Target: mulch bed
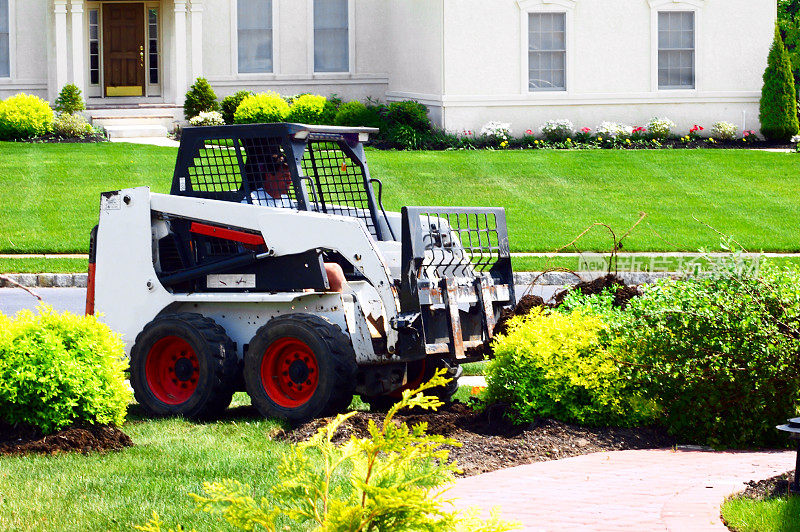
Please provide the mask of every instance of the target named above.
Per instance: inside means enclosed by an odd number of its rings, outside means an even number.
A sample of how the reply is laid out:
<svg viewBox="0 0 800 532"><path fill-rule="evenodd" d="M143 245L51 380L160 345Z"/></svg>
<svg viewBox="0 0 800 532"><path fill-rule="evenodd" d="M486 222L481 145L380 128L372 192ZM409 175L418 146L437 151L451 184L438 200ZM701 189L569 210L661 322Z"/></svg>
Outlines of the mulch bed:
<svg viewBox="0 0 800 532"><path fill-rule="evenodd" d="M530 424L517 426L506 420L504 405L495 405L480 413L461 403L454 403L435 412L419 412L399 413L395 419L411 425L422 422L428 422L428 433L441 435L460 441L464 446L451 448L450 456L457 461L465 477L514 466L605 451L670 447L676 442L661 429L649 427L639 428L587 428L546 419ZM360 437L368 437L368 424L371 419L379 424L383 422L384 413L359 412L348 420L335 435L334 442L343 442L353 435ZM307 440L331 419L314 420L276 435L276 439L294 443Z"/></svg>
<svg viewBox="0 0 800 532"><path fill-rule="evenodd" d="M23 425L11 426L0 422L0 456L32 454L53 454L61 452L74 452L87 453L97 451L116 451L134 445L130 437L117 428L108 426L69 427L60 431L45 436L37 429Z"/></svg>
<svg viewBox="0 0 800 532"><path fill-rule="evenodd" d="M768 499L787 495L789 484L794 480L794 470L765 480L747 482L747 488L742 492L735 497L753 499Z"/></svg>
<svg viewBox="0 0 800 532"><path fill-rule="evenodd" d="M46 135L25 139L18 140L17 142L32 143L92 143L107 142L108 138L103 135L98 134L96 135L88 135L81 137L63 137L52 133Z"/></svg>

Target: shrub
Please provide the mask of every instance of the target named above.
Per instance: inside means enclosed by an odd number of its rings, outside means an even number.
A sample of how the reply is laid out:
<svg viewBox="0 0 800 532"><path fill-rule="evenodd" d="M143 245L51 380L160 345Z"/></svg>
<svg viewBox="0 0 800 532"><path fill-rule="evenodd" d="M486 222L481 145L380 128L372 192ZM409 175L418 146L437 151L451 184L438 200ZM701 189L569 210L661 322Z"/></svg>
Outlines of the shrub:
<svg viewBox="0 0 800 532"><path fill-rule="evenodd" d="M254 123L264 123L283 122L289 112L289 105L279 94L272 92L266 92L247 97L241 103L234 114L234 122L239 124Z"/></svg>
<svg viewBox="0 0 800 532"><path fill-rule="evenodd" d="M494 140L507 141L510 137L512 132L510 128L511 124L494 121L490 121L481 128L480 135Z"/></svg>
<svg viewBox="0 0 800 532"><path fill-rule="evenodd" d="M187 120L199 115L201 112L218 111L219 107L216 94L208 82L205 78L199 77L186 93L184 105L184 115Z"/></svg>
<svg viewBox="0 0 800 532"><path fill-rule="evenodd" d="M412 128L415 132L425 132L430 131L431 127L430 119L428 117L428 110L426 106L414 101L402 101L390 103L386 109L386 116L390 124L390 127L405 126Z"/></svg>
<svg viewBox="0 0 800 532"><path fill-rule="evenodd" d="M638 424L654 416L652 407L628 388L625 376L605 345L607 327L599 316L578 311L567 314L534 310L528 316L511 319L508 335L497 337L493 343L495 358L486 367L488 401L508 403L516 422L531 422L540 417L550 417L566 422L605 426Z"/></svg>
<svg viewBox="0 0 800 532"><path fill-rule="evenodd" d="M382 127L382 122L380 116L374 107L370 108L358 101L352 101L343 104L339 107L334 120L335 125L341 126L362 127Z"/></svg>
<svg viewBox="0 0 800 532"><path fill-rule="evenodd" d="M652 138L661 139L667 139L672 134L672 130L676 128L676 124L668 118L664 117L662 118L652 117L646 126L647 130Z"/></svg>
<svg viewBox="0 0 800 532"><path fill-rule="evenodd" d="M214 111L202 112L198 115L190 119L189 122L191 126L211 126L224 125L225 121L221 113Z"/></svg>
<svg viewBox="0 0 800 532"><path fill-rule="evenodd" d="M645 392L663 405L666 425L670 432L686 441L717 446L757 446L779 443L781 438L774 426L797 413L800 400L800 275L797 271L769 268L759 273L752 264L733 257L720 262L708 276L664 281L645 290L642 297L631 300L618 325L613 325L620 337L620 356L630 357L635 378Z"/></svg>
<svg viewBox="0 0 800 532"><path fill-rule="evenodd" d="M246 90L241 90L232 95L230 95L224 98L221 103L221 112L226 124L234 124L234 115L236 110L244 99L255 94L250 91Z"/></svg>
<svg viewBox="0 0 800 532"><path fill-rule="evenodd" d="M323 112L320 118L320 124L333 125L335 122L335 118L338 111L343 102L341 98L337 97L335 94L327 98Z"/></svg>
<svg viewBox="0 0 800 532"><path fill-rule="evenodd" d="M546 140L556 142L562 142L573 136L574 130L574 126L572 122L566 119L560 119L547 121L541 128L541 132Z"/></svg>
<svg viewBox="0 0 800 532"><path fill-rule="evenodd" d="M37 315L29 311L21 311L12 319L0 313L0 417L9 424L24 423L38 428L47 434L73 424L107 424L122 425L132 395L125 382L124 371L127 365L122 343L118 335L92 317L76 316L68 313L58 314L44 305Z"/></svg>
<svg viewBox="0 0 800 532"><path fill-rule="evenodd" d="M53 126L53 132L58 135L65 138L77 138L92 134L94 130L83 115L79 114L70 114L65 112L58 115L55 120Z"/></svg>
<svg viewBox="0 0 800 532"><path fill-rule="evenodd" d="M17 94L0 103L0 139L13 139L28 138L43 135L51 131L54 119L54 114L48 102L32 95L22 94Z"/></svg>
<svg viewBox="0 0 800 532"><path fill-rule="evenodd" d="M324 96L316 95L307 94L296 97L293 101L286 117L287 122L292 122L308 124L323 124L322 120L325 110L327 100Z"/></svg>
<svg viewBox="0 0 800 532"><path fill-rule="evenodd" d="M633 132L633 127L613 122L602 122L595 130L596 136L611 138L630 137Z"/></svg>
<svg viewBox="0 0 800 532"><path fill-rule="evenodd" d="M734 124L723 121L712 124L711 131L712 138L720 140L733 140L736 138L738 130Z"/></svg>
<svg viewBox="0 0 800 532"><path fill-rule="evenodd" d="M293 445L278 467L279 483L271 491L273 506L265 496L256 501L251 495L251 487L232 480L204 484L205 496L192 495L201 511L220 514L233 526L242 529L344 531L412 530L447 531L452 530L498 532L511 529L512 525L499 520L494 511L489 521L483 523L473 512L461 517L459 510L444 508L442 485L453 482L453 473L457 469L444 445L461 446L457 441L436 435L427 435L425 422L409 427L404 423L397 423L392 420L400 408L436 409L443 404L434 396L424 396L421 392L447 383L442 370L429 382L414 390L404 391L401 400L390 409L381 425L370 420L368 428L370 436L363 438L352 436L340 444L333 443L333 436L354 412L339 416L322 427L309 441ZM156 514L143 530L155 532L160 530L161 521Z"/></svg>
<svg viewBox="0 0 800 532"><path fill-rule="evenodd" d="M66 84L61 90L55 101L54 109L58 112L72 114L84 110L85 106L81 91L75 84Z"/></svg>
<svg viewBox="0 0 800 532"><path fill-rule="evenodd" d="M764 82L760 104L760 113L761 133L769 140L787 141L799 131L797 112L797 97L790 60L779 31L776 24L774 41L768 56L768 64L763 76Z"/></svg>

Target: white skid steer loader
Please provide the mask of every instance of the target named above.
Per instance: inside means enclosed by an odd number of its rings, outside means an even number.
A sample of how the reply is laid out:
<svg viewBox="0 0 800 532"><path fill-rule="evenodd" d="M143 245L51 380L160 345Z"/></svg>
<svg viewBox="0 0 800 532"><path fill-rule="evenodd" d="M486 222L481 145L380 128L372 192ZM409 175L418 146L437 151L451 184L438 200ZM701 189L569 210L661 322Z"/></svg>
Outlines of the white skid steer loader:
<svg viewBox="0 0 800 532"><path fill-rule="evenodd" d="M146 186L101 194L99 223L92 232L87 310L122 334L130 360L131 381L137 401L150 414L209 418L226 410L235 391L245 389L262 415L297 422L342 411L357 393L375 407L388 405L404 388L416 385L443 367L454 380L437 394L446 401L456 391L461 362L480 359L502 309L515 304L505 213L501 208L403 207L401 214L383 210L380 182L369 175L362 145L375 129L309 126L294 123L184 128L170 194L154 194Z"/></svg>

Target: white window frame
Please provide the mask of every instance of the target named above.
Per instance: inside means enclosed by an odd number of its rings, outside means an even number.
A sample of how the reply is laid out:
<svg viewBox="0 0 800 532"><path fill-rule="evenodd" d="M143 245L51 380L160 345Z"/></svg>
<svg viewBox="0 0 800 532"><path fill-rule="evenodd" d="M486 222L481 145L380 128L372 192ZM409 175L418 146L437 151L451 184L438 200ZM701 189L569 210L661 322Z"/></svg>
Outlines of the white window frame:
<svg viewBox="0 0 800 532"><path fill-rule="evenodd" d="M316 72L314 54L315 46L314 37L315 33L314 22L314 0L307 0L308 23L307 28L309 45L307 58L308 70L309 75L316 78L339 78L352 76L355 72L356 57L355 36L355 8L357 0L348 0L348 70L340 72Z"/></svg>
<svg viewBox="0 0 800 532"><path fill-rule="evenodd" d="M577 0L517 0L517 4L520 10L519 18L520 48L519 64L520 68L520 92L530 98L537 99L562 99L571 95L574 87L575 58L574 31L574 10ZM530 90L529 83L529 14L563 13L565 17L565 43L566 47L565 58L565 90Z"/></svg>
<svg viewBox="0 0 800 532"><path fill-rule="evenodd" d="M677 94L690 96L698 94L703 86L702 38L704 34L703 13L707 0L648 0L651 10L651 92L660 94L673 96ZM659 13L669 11L694 12L694 88L668 88L660 89L658 81L658 62L659 50L658 33L659 27L658 23Z"/></svg>
<svg viewBox="0 0 800 532"><path fill-rule="evenodd" d="M16 39L15 8L15 0L8 0L8 8L9 48L8 52L9 70L9 77L0 77L0 83L9 82L16 78Z"/></svg>
<svg viewBox="0 0 800 532"><path fill-rule="evenodd" d="M230 75L235 79L246 80L255 80L274 79L280 72L280 33L279 12L278 5L280 0L272 0L272 61L273 65L272 72L256 73L239 73L238 48L238 0L229 0L230 11L231 15L230 23L231 43Z"/></svg>

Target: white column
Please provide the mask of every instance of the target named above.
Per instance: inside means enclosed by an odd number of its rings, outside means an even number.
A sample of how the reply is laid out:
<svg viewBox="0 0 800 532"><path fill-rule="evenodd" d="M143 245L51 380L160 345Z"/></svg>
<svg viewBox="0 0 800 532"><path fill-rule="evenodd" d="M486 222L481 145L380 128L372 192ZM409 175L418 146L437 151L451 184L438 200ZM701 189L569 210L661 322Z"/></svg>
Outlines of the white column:
<svg viewBox="0 0 800 532"><path fill-rule="evenodd" d="M54 0L55 37L56 55L56 86L55 90L57 94L65 84L68 83L68 53L67 30L67 0Z"/></svg>
<svg viewBox="0 0 800 532"><path fill-rule="evenodd" d="M203 5L202 0L191 0L191 44L192 48L191 52L192 62L192 82L198 77L203 76L203 53L202 49L203 23Z"/></svg>
<svg viewBox="0 0 800 532"><path fill-rule="evenodd" d="M79 89L85 93L85 79L86 77L85 64L84 14L84 0L71 0L72 50L72 78L73 82Z"/></svg>
<svg viewBox="0 0 800 532"><path fill-rule="evenodd" d="M174 49L175 53L174 60L174 84L173 89L175 96L175 104L182 106L184 102L185 95L187 88L186 78L187 70L187 42L186 19L186 0L174 0Z"/></svg>

